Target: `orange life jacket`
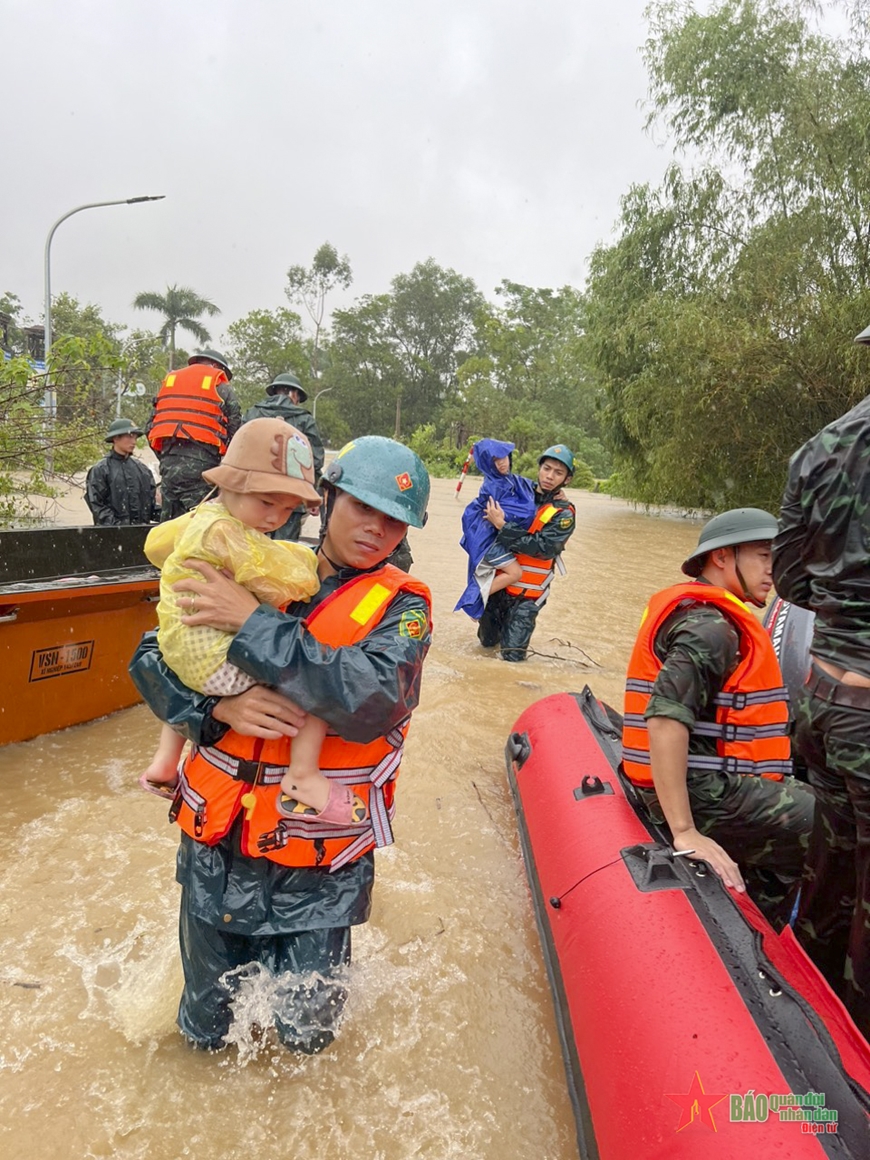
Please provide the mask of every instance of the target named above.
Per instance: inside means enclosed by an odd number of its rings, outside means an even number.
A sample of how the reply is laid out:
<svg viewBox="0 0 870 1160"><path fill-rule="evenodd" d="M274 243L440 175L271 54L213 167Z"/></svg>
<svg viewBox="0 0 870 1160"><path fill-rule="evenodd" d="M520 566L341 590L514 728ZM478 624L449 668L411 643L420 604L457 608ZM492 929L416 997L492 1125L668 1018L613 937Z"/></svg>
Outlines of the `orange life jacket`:
<svg viewBox="0 0 870 1160"><path fill-rule="evenodd" d="M223 369L199 363L167 374L156 397L153 419L147 438L155 453L159 453L166 440L176 438L215 446L222 456L226 452L228 431L224 403L217 389L219 385L229 381Z"/></svg>
<svg viewBox="0 0 870 1160"><path fill-rule="evenodd" d="M518 583L507 587L508 594L535 600L538 604L543 605L546 601L548 590L553 578L553 570L556 563L556 559L544 559L517 553L516 560L522 565L522 574ZM557 514L563 510L563 506L548 502L539 507L531 524L528 529L529 533L534 533L540 530Z"/></svg>
<svg viewBox="0 0 870 1160"><path fill-rule="evenodd" d="M390 845L393 840L391 822L394 815L394 790L409 720L368 744L348 741L329 730L321 750L320 769L328 777L347 785L368 805L368 819L363 823L342 827L304 819L288 819L277 812L278 785L287 768L292 743L289 738L269 740L243 736L230 730L215 746L193 747L180 772L178 792L169 815L195 840L211 846L225 836L239 813L244 812L241 840L242 852L251 857L265 857L288 866L327 866L333 871L378 846ZM419 594L429 616L432 598L426 586L389 564L378 571L354 578L326 598L305 618L305 627L319 642L334 647L353 645L364 639L381 620L395 595L402 590Z"/></svg>
<svg viewBox="0 0 870 1160"><path fill-rule="evenodd" d="M627 673L623 730L623 767L631 782L644 786L654 785L650 764L649 736L644 713L662 663L654 651L655 638L668 616L684 601L714 604L734 625L740 636L738 662L715 699L716 722L697 721L692 735L716 738L717 755L689 755L689 768L701 770L715 770L779 780L791 772L788 699L779 664L768 634L744 603L724 588L695 582L676 585L654 595L645 609Z"/></svg>

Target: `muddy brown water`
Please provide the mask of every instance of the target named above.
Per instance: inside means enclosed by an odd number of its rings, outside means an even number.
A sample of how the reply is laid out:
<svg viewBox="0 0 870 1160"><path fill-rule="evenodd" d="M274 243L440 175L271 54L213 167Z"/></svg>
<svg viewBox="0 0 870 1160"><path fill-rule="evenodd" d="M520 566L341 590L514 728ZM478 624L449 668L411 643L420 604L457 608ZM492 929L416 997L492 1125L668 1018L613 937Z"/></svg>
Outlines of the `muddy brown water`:
<svg viewBox="0 0 870 1160"><path fill-rule="evenodd" d="M181 979L176 947L178 889L173 876L176 837L160 802L136 789L136 777L156 737L156 724L142 705L82 726L0 750L4 803L0 825L0 1154L8 1160L120 1157L124 1160L279 1155L301 1160L328 1155L356 1160L574 1160L575 1132L555 1024L504 768L503 748L513 722L531 701L590 683L595 694L619 707L627 655L648 594L679 577L678 564L697 539L697 522L640 512L605 496L575 492L579 526L564 555L569 576L556 580L533 642L540 654L523 665L507 665L478 648L471 620L451 610L464 585L465 556L458 548L461 509L451 481L435 481L429 526L411 535L416 574L433 588L436 630L402 770L395 846L380 853L372 921L355 930L347 1015L336 1045L318 1058L297 1058L250 1034L261 997L252 992L239 1016L235 1044L218 1056L190 1051L173 1026ZM471 499L476 485L469 479L461 498Z"/></svg>

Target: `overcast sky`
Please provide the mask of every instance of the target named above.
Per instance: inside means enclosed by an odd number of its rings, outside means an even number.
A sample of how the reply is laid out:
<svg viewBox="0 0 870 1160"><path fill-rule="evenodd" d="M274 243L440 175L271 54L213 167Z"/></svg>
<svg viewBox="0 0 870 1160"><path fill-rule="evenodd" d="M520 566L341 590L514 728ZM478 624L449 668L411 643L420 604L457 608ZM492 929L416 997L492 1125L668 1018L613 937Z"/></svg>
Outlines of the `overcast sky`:
<svg viewBox="0 0 870 1160"><path fill-rule="evenodd" d="M390 279L428 257L473 278L488 297L503 277L532 286L582 285L591 248L609 236L630 183L659 179L670 156L643 132L646 76L638 50L646 34L642 0L638 0L347 0L0 0L3 203L0 289L17 293L31 319L42 317L44 240L54 220L81 203L153 193L167 195L163 202L89 210L60 225L51 250L52 289L98 305L109 320L156 328L157 316L131 310L134 294L178 282L212 299L223 311L210 325L214 337L251 309L287 305L282 292L288 266L307 263L325 239L350 257L355 279L348 298L388 290Z"/></svg>

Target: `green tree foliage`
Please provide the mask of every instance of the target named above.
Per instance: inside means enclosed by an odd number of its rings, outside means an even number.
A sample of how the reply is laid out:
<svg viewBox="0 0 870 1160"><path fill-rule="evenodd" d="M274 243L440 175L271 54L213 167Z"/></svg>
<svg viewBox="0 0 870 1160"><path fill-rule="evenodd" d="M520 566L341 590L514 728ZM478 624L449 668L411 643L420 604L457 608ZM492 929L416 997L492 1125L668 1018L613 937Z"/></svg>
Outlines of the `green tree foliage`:
<svg viewBox="0 0 870 1160"><path fill-rule="evenodd" d="M472 280L429 260L417 264L410 273L394 277L389 294L363 296L355 306L334 312L329 364L323 379L335 392L347 421L355 435L367 432L400 435L437 418L442 408L457 395L459 366L474 352L476 342L475 321L485 301Z"/></svg>
<svg viewBox="0 0 870 1160"><path fill-rule="evenodd" d="M289 371L296 373L306 390L312 392L306 341L299 314L284 308L279 308L273 311L262 309L253 311L227 328L229 343L226 353L233 371L233 384L244 407L249 406L264 397L266 388L277 375Z"/></svg>
<svg viewBox="0 0 870 1160"><path fill-rule="evenodd" d="M310 364L312 377L316 380L321 373L321 352L327 296L337 288L347 289L352 283L352 272L348 255L339 256L337 249L330 242L325 242L316 251L310 267L293 264L288 271L285 293L290 303L303 305L312 321L314 332Z"/></svg>
<svg viewBox="0 0 870 1160"><path fill-rule="evenodd" d="M588 378L606 393L605 426L617 458L621 486L634 499L710 509L739 504L778 507L788 456L813 432L855 403L866 391L866 368L850 340L867 323L870 307L867 222L870 218L870 175L865 162L870 108L870 66L866 31L842 41L813 30L814 5L773 0L721 0L702 15L683 3L655 3L650 10L651 29L645 52L650 75L650 120L667 126L677 146L698 158L693 169L672 166L660 188L633 187L623 200L618 239L593 253L585 299L586 331L582 352Z"/></svg>
<svg viewBox="0 0 870 1160"><path fill-rule="evenodd" d="M169 369L174 368L176 352L176 333L179 328L193 336L201 348L210 342L211 336L200 320L205 316L214 317L221 311L214 303L198 294L191 287L167 286L165 293L151 292L141 292L134 299L133 306L138 309L154 311L164 316L165 320L159 331L162 342L169 352Z"/></svg>

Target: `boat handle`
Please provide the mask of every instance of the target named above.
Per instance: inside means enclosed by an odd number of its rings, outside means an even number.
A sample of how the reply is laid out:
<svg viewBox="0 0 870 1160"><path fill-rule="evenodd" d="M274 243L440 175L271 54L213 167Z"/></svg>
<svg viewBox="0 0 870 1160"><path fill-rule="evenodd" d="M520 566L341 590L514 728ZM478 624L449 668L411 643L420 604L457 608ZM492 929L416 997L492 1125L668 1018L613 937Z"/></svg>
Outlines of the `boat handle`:
<svg viewBox="0 0 870 1160"><path fill-rule="evenodd" d="M15 608L10 612L4 615L0 615L0 623L12 622L17 621L19 609Z"/></svg>
<svg viewBox="0 0 870 1160"><path fill-rule="evenodd" d="M159 594L154 594L150 595L142 596L142 602L149 603L158 603L160 599Z"/></svg>

